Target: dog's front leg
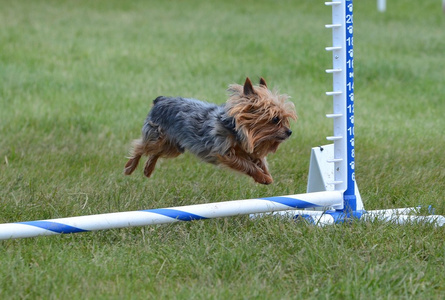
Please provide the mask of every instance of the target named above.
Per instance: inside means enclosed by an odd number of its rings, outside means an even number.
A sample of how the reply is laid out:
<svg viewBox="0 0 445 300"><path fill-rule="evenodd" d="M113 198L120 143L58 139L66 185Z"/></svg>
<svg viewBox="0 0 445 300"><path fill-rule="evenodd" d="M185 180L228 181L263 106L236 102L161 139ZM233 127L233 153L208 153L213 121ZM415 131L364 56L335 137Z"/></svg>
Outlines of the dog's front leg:
<svg viewBox="0 0 445 300"><path fill-rule="evenodd" d="M253 159L254 163L266 174L270 176L272 176L271 175L268 169L266 158L264 157L265 158L261 158Z"/></svg>
<svg viewBox="0 0 445 300"><path fill-rule="evenodd" d="M221 156L219 158L220 163L232 169L250 176L258 183L265 184L272 184L273 180L270 174L267 170L266 166L263 161L259 165L248 157L239 156L227 154L229 155ZM264 167L265 169L261 168Z"/></svg>

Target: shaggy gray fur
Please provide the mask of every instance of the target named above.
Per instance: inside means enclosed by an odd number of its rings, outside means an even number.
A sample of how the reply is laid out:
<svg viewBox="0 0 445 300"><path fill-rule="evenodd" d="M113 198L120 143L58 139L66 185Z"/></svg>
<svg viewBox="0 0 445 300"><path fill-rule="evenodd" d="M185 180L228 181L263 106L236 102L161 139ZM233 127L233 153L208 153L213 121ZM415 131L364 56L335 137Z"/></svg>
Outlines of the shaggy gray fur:
<svg viewBox="0 0 445 300"><path fill-rule="evenodd" d="M194 99L178 97L168 97L160 96L154 100L154 104L145 121L142 131L143 141L145 142L150 140L155 141L161 135L165 136L172 145L176 145L178 151L182 153L187 150L196 155L206 162L217 164L215 154L225 155L231 145L230 140L237 139L237 134L235 130L235 122L233 118L227 115L224 104L220 106Z"/></svg>

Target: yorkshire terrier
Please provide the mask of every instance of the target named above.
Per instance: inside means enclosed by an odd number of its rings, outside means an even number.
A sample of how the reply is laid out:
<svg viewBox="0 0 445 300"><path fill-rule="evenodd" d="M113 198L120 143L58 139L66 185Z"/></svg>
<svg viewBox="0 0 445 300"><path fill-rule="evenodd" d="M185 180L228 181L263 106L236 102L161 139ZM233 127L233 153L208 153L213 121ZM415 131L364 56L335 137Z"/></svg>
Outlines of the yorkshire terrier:
<svg viewBox="0 0 445 300"><path fill-rule="evenodd" d="M273 180L268 168L266 158L267 154L275 152L280 144L291 136L292 132L289 126L289 119L297 120L293 102L286 101L289 97L268 89L265 80L261 78L258 86L253 86L250 79L246 78L244 86L235 84L229 86L228 91L230 96L226 103L220 106L194 99L178 97L158 97L154 100L154 104L146 119L142 129L142 138L134 141L131 156L125 166L124 173L129 176L136 168L142 155L148 156L144 171L145 177L150 177L159 158L171 158L176 157L188 150L204 161L212 164L224 166L250 176L258 183L265 184L271 184Z"/></svg>

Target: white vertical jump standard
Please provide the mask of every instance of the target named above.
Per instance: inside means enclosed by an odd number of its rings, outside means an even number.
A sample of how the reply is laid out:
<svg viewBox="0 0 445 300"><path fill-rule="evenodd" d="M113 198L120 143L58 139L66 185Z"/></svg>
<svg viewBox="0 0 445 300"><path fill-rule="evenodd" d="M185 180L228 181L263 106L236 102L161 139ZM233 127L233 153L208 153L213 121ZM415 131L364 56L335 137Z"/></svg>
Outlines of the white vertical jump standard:
<svg viewBox="0 0 445 300"><path fill-rule="evenodd" d="M333 98L333 112L325 116L333 120L333 135L326 138L334 144L312 148L307 190L308 193L323 191L339 191L343 193L343 200L341 205L333 206L328 210L321 211L319 207L313 209L320 214L296 211L294 215L298 217L303 217L316 224L330 224L342 222L355 218L360 218L365 211L355 180L354 125L354 86L353 53L353 11L352 0L338 0L324 3L332 8L332 23L325 25L325 27L332 30L332 46L326 47L326 51L332 52L333 67L325 71L333 76L333 90L325 93ZM292 211L274 213L281 215L293 215Z"/></svg>
<svg viewBox="0 0 445 300"><path fill-rule="evenodd" d="M332 7L332 23L325 25L325 27L332 30L332 46L326 47L326 51L332 52L332 58L333 64L332 68L325 71L333 75L333 90L325 93L333 98L333 112L325 116L333 120L333 136L328 136L326 140L333 141L333 144L312 148L307 189L307 193L323 191L343 191L343 203L339 206L333 206L328 209L317 207L298 211L294 210L275 212L273 214L305 219L312 223L323 226L329 224L341 223L352 219L379 220L400 224L411 222L433 223L440 226L445 225L445 217L433 215L427 216L415 216L419 208L411 208L365 211L355 178L355 152L354 129L354 76L353 33L353 0L333 0L324 4Z"/></svg>
<svg viewBox="0 0 445 300"><path fill-rule="evenodd" d="M331 184L335 185L335 190L344 190L344 210L353 211L357 211L357 198L355 192L356 187L355 182L354 129L354 80L353 57L353 13L352 0L344 1L327 2L324 4L332 6L332 23L325 26L332 29L332 38L333 46L325 48L332 53L333 68L325 71L333 74L333 91L325 93L329 96L333 96L333 113L325 116L333 119L333 136L327 137L327 140L334 142L334 157L328 162L334 164L334 180Z"/></svg>
<svg viewBox="0 0 445 300"><path fill-rule="evenodd" d="M445 223L445 217L432 215L428 216L418 216L412 215L418 212L418 208L411 208L365 211L355 179L354 106L354 79L353 38L353 0L334 0L324 4L332 7L332 23L325 26L332 29L333 45L325 49L332 52L333 68L325 71L333 74L333 91L327 92L327 96L333 96L333 113L325 116L333 119L334 127L334 135L326 138L334 142L333 146L329 145L313 148L308 185L308 192L331 190L328 185L335 185L334 190L344 190L344 206L339 217L339 210L324 212L319 219L314 219L314 216L309 216L311 221L322 225L342 222L351 218L361 218L369 220L376 219L399 224L411 222L433 223L442 227ZM318 178L322 178L322 184L314 185ZM334 164L334 170L325 164ZM329 176L335 178L329 182Z"/></svg>
<svg viewBox="0 0 445 300"><path fill-rule="evenodd" d="M332 24L325 25L333 31L333 46L325 48L333 54L333 68L326 71L333 74L333 91L325 93L333 98L333 113L326 116L333 119L334 129L333 136L327 137L334 144L312 148L307 193L303 194L221 202L175 207L74 217L35 221L0 224L0 240L48 235L75 233L116 228L159 224L252 214L258 214L270 212L281 212L292 217L302 217L318 225L340 223L354 218L379 219L396 223L415 222L428 222L440 225L445 225L445 216L429 216L419 217L407 214L416 208L371 211L365 212L355 180L354 139L354 92L353 51L353 13L352 0L336 0L325 4L332 7Z"/></svg>

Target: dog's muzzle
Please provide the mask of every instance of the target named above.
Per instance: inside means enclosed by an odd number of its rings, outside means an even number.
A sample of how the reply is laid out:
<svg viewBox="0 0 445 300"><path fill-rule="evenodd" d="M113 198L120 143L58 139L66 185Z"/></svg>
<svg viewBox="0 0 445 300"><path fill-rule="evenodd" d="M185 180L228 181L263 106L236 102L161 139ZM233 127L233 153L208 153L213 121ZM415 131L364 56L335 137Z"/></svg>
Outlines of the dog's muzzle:
<svg viewBox="0 0 445 300"><path fill-rule="evenodd" d="M291 136L292 132L289 128L288 130L287 128L286 133L288 137Z"/></svg>

